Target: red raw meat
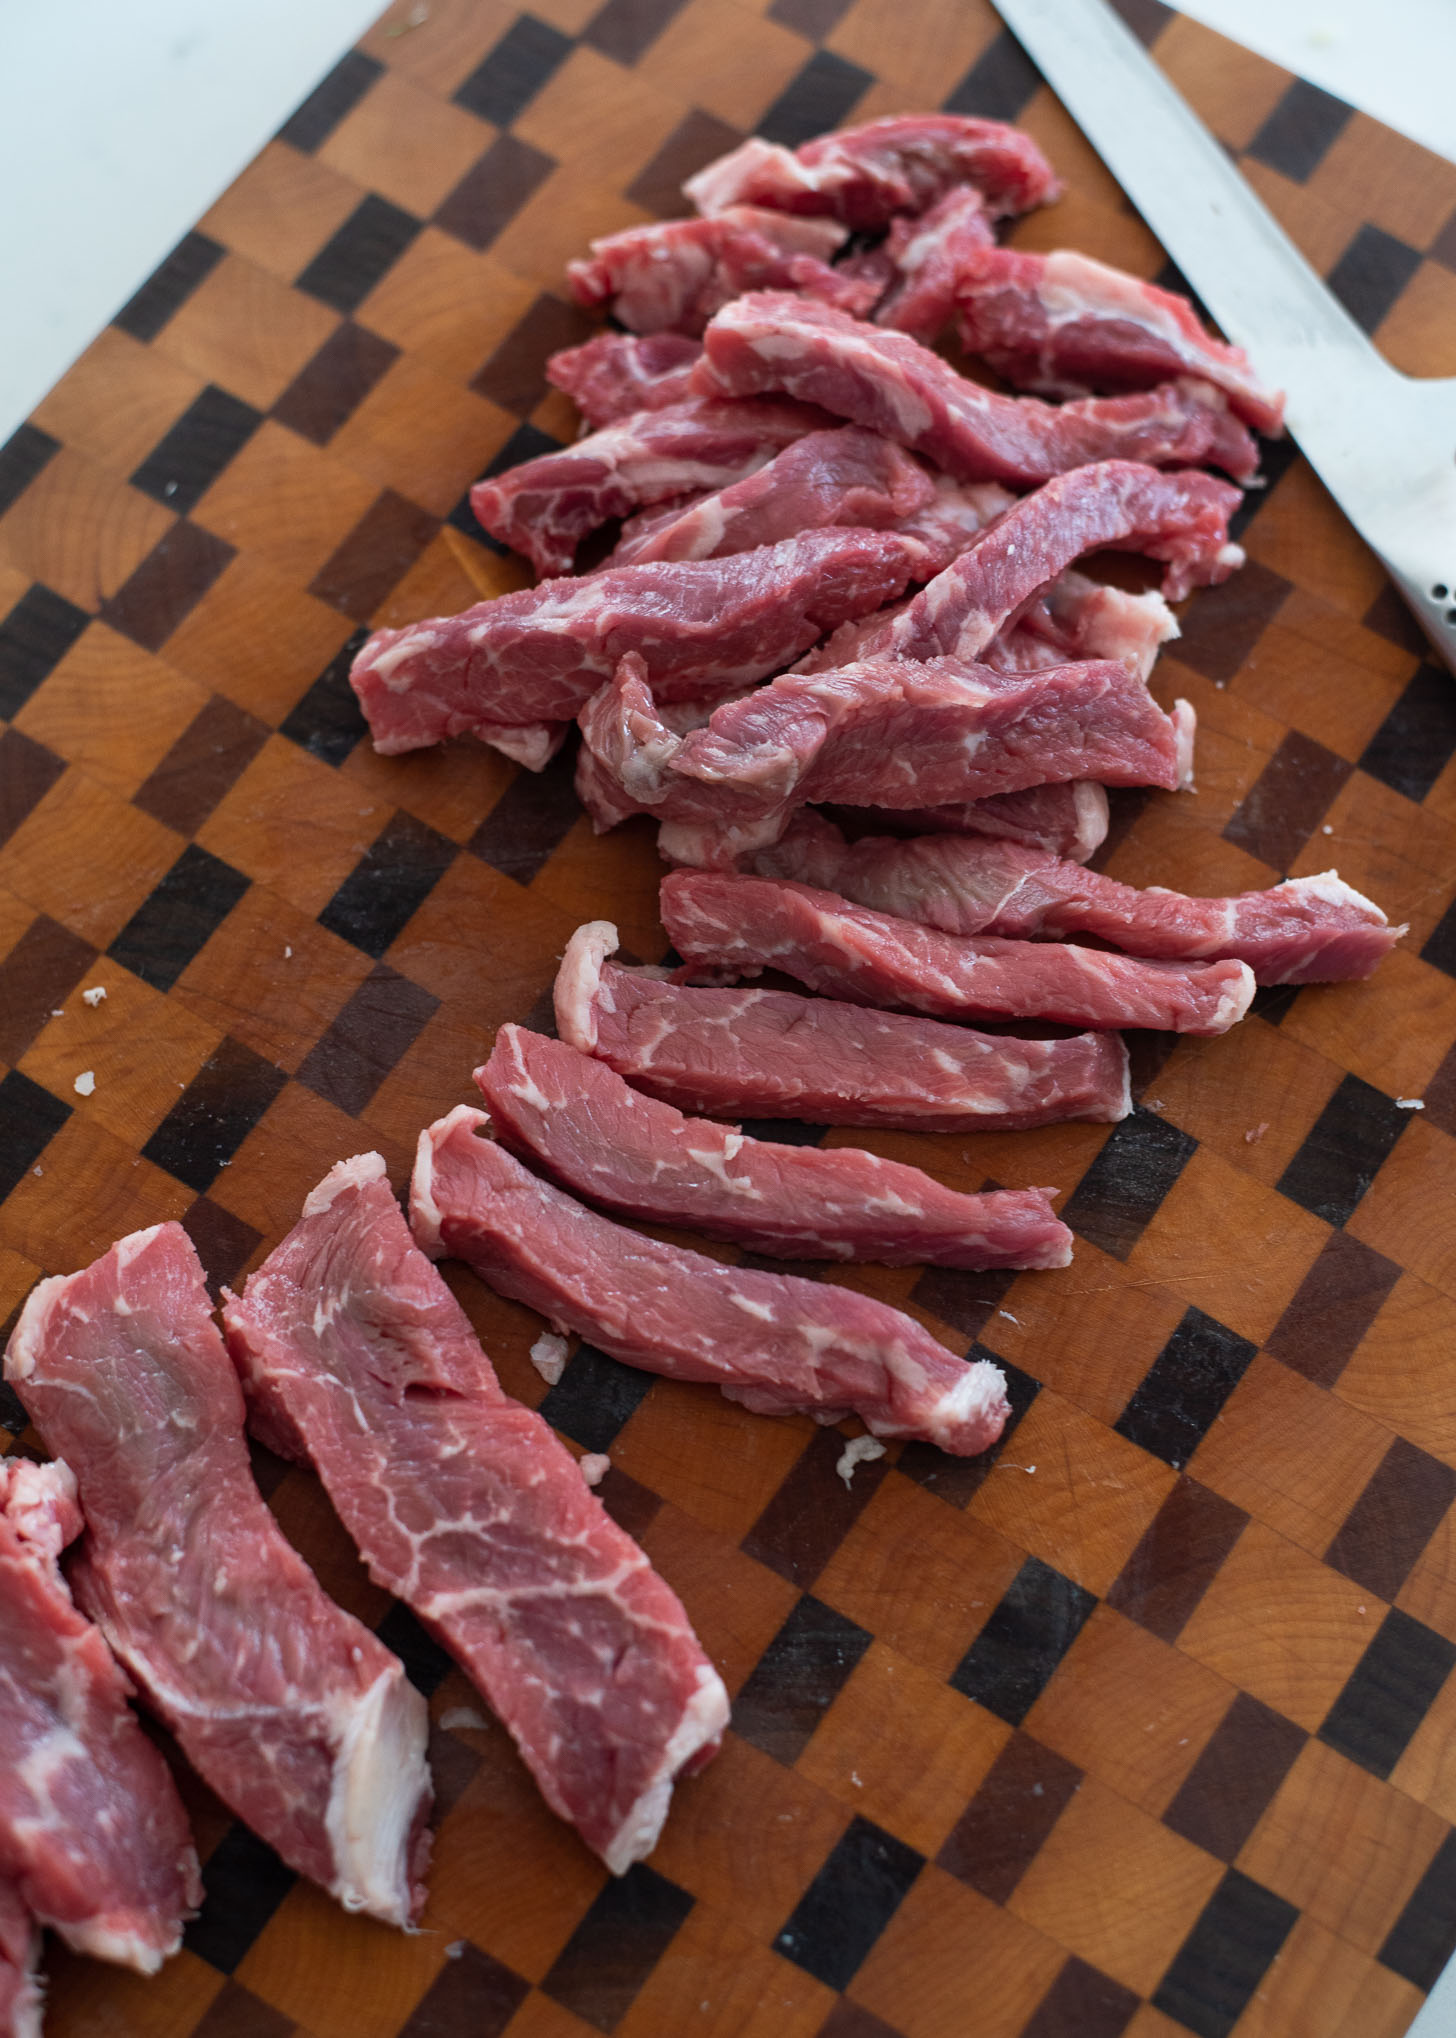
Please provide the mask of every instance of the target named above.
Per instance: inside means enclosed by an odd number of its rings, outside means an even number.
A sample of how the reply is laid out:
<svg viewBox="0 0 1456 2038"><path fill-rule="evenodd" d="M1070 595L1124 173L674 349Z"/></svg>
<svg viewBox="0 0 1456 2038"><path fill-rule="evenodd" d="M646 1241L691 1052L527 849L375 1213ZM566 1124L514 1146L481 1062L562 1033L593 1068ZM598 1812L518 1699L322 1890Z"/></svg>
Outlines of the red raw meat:
<svg viewBox="0 0 1456 2038"><path fill-rule="evenodd" d="M291 1865L336 1895L344 1905L404 1926L423 1906L431 1789L425 1757L426 1708L399 1661L371 1632L332 1602L281 1532L253 1482L245 1438L242 1393L211 1311L201 1266L183 1228L175 1221L130 1234L81 1273L44 1281L31 1293L9 1346L9 1375L40 1434L76 1471L88 1533L71 1575L78 1601L210 1787Z"/></svg>
<svg viewBox="0 0 1456 2038"><path fill-rule="evenodd" d="M55 1929L73 1949L151 1974L180 1946L185 1917L201 1902L202 1890L191 1832L170 1771L127 1704L130 1688L96 1627L78 1611L58 1564L59 1552L83 1531L74 1478L67 1464L0 1459L0 1723L6 1755L0 1779L0 2029L7 1999L16 2017L34 1991L27 1979L32 1959L30 1916ZM26 1307L9 1349L9 1378L24 1390Z"/></svg>
<svg viewBox="0 0 1456 2038"><path fill-rule="evenodd" d="M1049 164L1031 137L1003 123L950 114L895 115L814 139L793 151L754 137L687 180L682 189L701 213L711 215L745 202L797 214L834 216L859 232L883 228L899 213L922 213L955 184L975 185L995 215L1021 213L1055 198L1061 189Z"/></svg>
<svg viewBox="0 0 1456 2038"><path fill-rule="evenodd" d="M1204 328L1187 299L1079 253L1066 250L1036 254L968 244L957 250L959 273L951 282L963 345L1015 386L1049 397L1078 398L1093 392L1148 388L1180 375L1192 375L1223 390L1233 413L1260 433L1280 433L1285 399L1261 384L1243 350L1219 341Z"/></svg>
<svg viewBox="0 0 1456 2038"><path fill-rule="evenodd" d="M716 1749L728 1717L727 1697L678 1600L587 1487L575 1462L541 1417L505 1396L459 1304L410 1236L377 1153L339 1163L307 1199L301 1220L223 1311L230 1349L247 1393L253 1428L276 1449L314 1465L376 1582L403 1599L458 1660L507 1726L554 1812L572 1822L617 1875L652 1850L668 1808L674 1777L700 1768Z"/></svg>
<svg viewBox="0 0 1456 2038"><path fill-rule="evenodd" d="M1050 1210L1049 1191L1034 1189L966 1195L944 1188L920 1170L853 1148L823 1148L758 1141L735 1130L694 1118L632 1089L602 1059L509 1024L498 1031L488 1064L474 1072L498 1140L564 1188L611 1212L640 1220L687 1227L781 1258L875 1261L895 1265L927 1263L973 1269L1066 1266L1071 1260L1071 1235Z"/></svg>
<svg viewBox="0 0 1456 2038"><path fill-rule="evenodd" d="M896 528L936 502L936 487L923 467L893 441L849 425L804 435L743 480L703 496L670 518L655 521L650 529L625 532L608 563L614 566L657 560L694 560L725 556L789 538L805 530L829 527Z"/></svg>
<svg viewBox="0 0 1456 2038"><path fill-rule="evenodd" d="M595 922L576 930L555 981L555 1015L562 1039L609 1064L638 1088L687 1112L742 1118L801 1119L820 1124L948 1132L1009 1131L1072 1120L1115 1123L1131 1112L1127 1051L1117 1034L1094 1033L1054 1040L991 1037L962 1026L765 988L698 989L669 980L669 972L611 964L618 937L611 923Z"/></svg>
<svg viewBox="0 0 1456 2038"><path fill-rule="evenodd" d="M589 533L610 520L689 491L720 488L750 475L801 436L836 422L812 407L784 401L726 402L693 398L669 407L635 413L560 450L539 456L475 484L469 495L475 517L492 536L528 557L543 576L570 574L578 545Z"/></svg>
<svg viewBox="0 0 1456 2038"><path fill-rule="evenodd" d="M631 228L591 242L591 258L567 262L568 285L576 302L590 309L605 309L629 330L643 335L667 330L697 336L717 309L746 291L778 288L801 292L855 313L869 309L875 294L863 279L828 266L847 238L847 228L825 218L796 218L782 212L735 205L709 218L674 219Z"/></svg>
<svg viewBox="0 0 1456 2038"><path fill-rule="evenodd" d="M920 218L898 218L892 225L883 250L895 280L874 311L874 322L904 332L929 347L948 323L956 307L956 286L978 252L996 247L990 216L981 195L969 186L951 190Z"/></svg>
<svg viewBox="0 0 1456 2038"><path fill-rule="evenodd" d="M576 789L600 830L636 811L650 812L664 823L660 846L669 861L720 868L779 839L797 808L814 801L890 808L981 798L1092 774L1108 784L1181 786L1191 764L1193 716L1187 702L1165 715L1138 676L1118 661L1090 662L1011 675L946 659L922 664L884 658L812 675L789 674L717 707L705 725L678 736L656 711L640 660L627 659L579 716L584 737Z"/></svg>
<svg viewBox="0 0 1456 2038"><path fill-rule="evenodd" d="M1145 680L1150 676L1161 645L1179 635L1178 622L1161 594L1151 591L1138 595L1095 582L1069 568L1026 604L983 650L982 661L1004 672L1033 671L1082 659L1118 659Z"/></svg>
<svg viewBox="0 0 1456 2038"><path fill-rule="evenodd" d="M883 810L865 810L856 817L863 825L898 825L919 831L958 833L1028 844L1070 861L1086 863L1106 838L1111 817L1105 787L1094 781L1071 781L973 801L893 813Z"/></svg>
<svg viewBox="0 0 1456 2038"><path fill-rule="evenodd" d="M823 1424L857 1414L874 1434L933 1442L958 1455L976 1455L998 1439L1008 1411L1003 1375L984 1360L968 1365L903 1313L848 1288L719 1262L628 1230L541 1181L482 1133L490 1123L483 1113L462 1105L421 1134L411 1192L411 1223L426 1252L460 1256L498 1292L537 1310L619 1360L668 1377L717 1384L727 1397L759 1413L807 1413Z"/></svg>
<svg viewBox="0 0 1456 2038"><path fill-rule="evenodd" d="M843 311L784 292L757 292L736 299L715 315L704 334L704 352L689 385L707 398L784 393L891 437L963 480L993 479L1025 488L1091 462L1121 459L1160 465L1217 464L1242 480L1256 473L1256 444L1211 384L1189 379L1168 382L1147 393L1053 405L1036 398L1001 395L966 379L909 335L857 320Z"/></svg>
<svg viewBox="0 0 1456 2038"><path fill-rule="evenodd" d="M1106 548L1133 550L1167 563L1162 593L1176 600L1196 585L1222 582L1243 563L1243 551L1227 537L1228 519L1241 500L1238 490L1214 477L1192 472L1162 473L1138 462L1097 463L1056 478L1010 507L913 598L893 612L839 631L798 667L810 672L880 655L923 660L938 656L977 659L1017 612L1082 556Z"/></svg>
<svg viewBox="0 0 1456 2038"><path fill-rule="evenodd" d="M1090 935L1132 955L1167 960L1239 959L1250 965L1259 984L1308 983L1367 977L1406 929L1389 927L1383 912L1332 872L1287 881L1269 889L1226 898L1189 897L1159 888L1141 891L1034 848L961 836L931 835L911 839L865 838L852 845L824 817L804 812L781 842L756 857L755 872L839 894L861 905L957 935L991 934L1022 940Z"/></svg>
<svg viewBox="0 0 1456 2038"><path fill-rule="evenodd" d="M0 1877L0 2038L41 2038L43 1994L37 1971L41 1945L40 1932L14 1885Z"/></svg>
<svg viewBox="0 0 1456 2038"><path fill-rule="evenodd" d="M690 374L701 354L701 341L669 332L641 336L607 331L573 348L557 352L547 360L547 379L573 399L594 430L637 412L664 408L687 399Z"/></svg>
<svg viewBox="0 0 1456 2038"><path fill-rule="evenodd" d="M459 615L376 632L355 658L350 680L372 729L375 750L389 755L470 731L536 770L545 764L571 720L629 652L638 652L663 699L721 698L779 670L838 622L876 610L923 572L924 547L898 534L831 527L744 554L713 561L656 563L618 568L582 579L557 580L481 603Z"/></svg>
<svg viewBox="0 0 1456 2038"><path fill-rule="evenodd" d="M743 974L776 967L821 993L880 1006L906 1007L940 1016L1004 1020L1031 1019L1098 1028L1148 1028L1206 1036L1224 1033L1246 1013L1256 984L1248 965L1234 960L1199 964L1151 962L1080 946L950 935L849 903L833 894L795 883L697 870L673 872L661 882L659 910L669 938L689 968L728 968Z"/></svg>

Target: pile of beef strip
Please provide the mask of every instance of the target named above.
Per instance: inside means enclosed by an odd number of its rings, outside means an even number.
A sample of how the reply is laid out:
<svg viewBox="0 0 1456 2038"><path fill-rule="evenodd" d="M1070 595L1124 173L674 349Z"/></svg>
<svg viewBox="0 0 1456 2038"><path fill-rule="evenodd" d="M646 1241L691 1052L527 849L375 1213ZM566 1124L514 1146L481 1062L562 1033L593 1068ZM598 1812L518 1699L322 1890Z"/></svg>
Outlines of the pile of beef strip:
<svg viewBox="0 0 1456 2038"><path fill-rule="evenodd" d="M1366 976L1402 931L1331 871L1228 900L1133 889L1086 867L1108 831L1107 786L1190 787L1195 717L1147 688L1177 598L1239 567L1227 523L1282 405L1179 298L1075 253L1023 254L997 246L998 224L1056 197L1055 176L1031 139L1002 124L947 115L885 119L790 150L753 139L688 182L696 216L610 235L569 271L572 292L614 324L549 365L586 420L577 443L476 485L476 516L543 576L537 586L369 639L352 672L378 750L399 753L469 731L536 771L579 729L577 791L599 830L648 814L668 864L661 914L681 968L625 966L609 922L581 927L561 961L554 1039L508 1024L475 1077L485 1109L461 1105L421 1134L406 1223L377 1154L342 1160L308 1198L297 1226L214 1319L196 1253L175 1223L129 1235L86 1270L35 1289L10 1340L6 1371L55 1462L0 1464L0 1701L13 1758L0 1797L0 2035L38 2032L37 1927L147 1973L177 1946L200 1883L172 1777L126 1705L133 1687L224 1802L347 1907L405 1926L421 1912L430 1840L425 1708L393 1653L331 1601L277 1528L252 1479L244 1431L316 1470L371 1572L442 1641L508 1727L547 1801L618 1874L652 1849L676 1779L710 1759L728 1720L727 1696L676 1598L590 1490L606 1461L574 1458L536 1413L508 1398L433 1259L451 1254L550 1322L531 1356L558 1378L570 1330L632 1366L714 1385L752 1410L864 1424L844 1464L902 1438L973 1454L996 1441L1008 1410L999 1369L957 1357L909 1316L848 1289L668 1246L618 1219L691 1227L759 1257L1056 1269L1072 1247L1043 1187L968 1195L863 1150L761 1142L727 1121L797 1117L834 1125L964 1132L1123 1117L1131 1109L1124 1026L1218 1035L1243 1017L1255 986ZM1110 547L1158 563L1161 589L1133 594L1087 576L1080 562ZM981 381L932 350L952 336ZM768 968L804 991L755 984Z"/></svg>

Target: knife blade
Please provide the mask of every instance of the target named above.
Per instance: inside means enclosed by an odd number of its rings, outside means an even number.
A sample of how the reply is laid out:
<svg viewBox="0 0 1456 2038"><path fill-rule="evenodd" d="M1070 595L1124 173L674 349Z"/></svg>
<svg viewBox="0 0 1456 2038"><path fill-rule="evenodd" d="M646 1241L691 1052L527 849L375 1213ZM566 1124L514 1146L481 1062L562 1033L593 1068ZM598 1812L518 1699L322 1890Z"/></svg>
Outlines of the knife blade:
<svg viewBox="0 0 1456 2038"><path fill-rule="evenodd" d="M994 0L1003 17L1231 341L1247 350L1262 378L1287 392L1287 427L1341 508L1383 561L1439 655L1456 671L1456 379L1412 379L1388 364L1328 289L1209 133L1105 0Z"/></svg>

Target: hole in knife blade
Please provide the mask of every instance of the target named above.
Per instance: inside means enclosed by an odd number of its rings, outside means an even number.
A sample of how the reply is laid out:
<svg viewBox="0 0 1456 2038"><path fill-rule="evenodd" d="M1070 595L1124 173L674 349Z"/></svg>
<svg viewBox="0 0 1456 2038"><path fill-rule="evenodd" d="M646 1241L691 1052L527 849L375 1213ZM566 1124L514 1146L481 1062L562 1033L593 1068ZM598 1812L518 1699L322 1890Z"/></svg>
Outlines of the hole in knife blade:
<svg viewBox="0 0 1456 2038"><path fill-rule="evenodd" d="M1449 592L1448 587L1442 583L1436 583L1431 590L1432 598L1438 601L1443 601L1447 599Z"/></svg>

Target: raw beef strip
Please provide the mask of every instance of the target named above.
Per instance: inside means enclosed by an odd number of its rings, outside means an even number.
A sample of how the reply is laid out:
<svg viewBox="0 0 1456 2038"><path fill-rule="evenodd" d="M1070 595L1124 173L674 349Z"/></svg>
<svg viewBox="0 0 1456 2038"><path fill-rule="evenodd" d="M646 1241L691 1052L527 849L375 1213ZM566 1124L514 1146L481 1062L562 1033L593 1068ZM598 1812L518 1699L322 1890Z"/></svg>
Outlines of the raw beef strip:
<svg viewBox="0 0 1456 2038"><path fill-rule="evenodd" d="M1025 212L1056 197L1060 188L1049 163L1029 136L1000 122L946 114L895 115L813 139L794 151L753 137L688 180L682 189L702 214L713 215L733 205L750 204L797 214L834 216L861 233L885 227L898 213L923 213L953 185L973 184L996 216Z"/></svg>
<svg viewBox="0 0 1456 2038"><path fill-rule="evenodd" d="M637 412L664 408L687 399L690 374L701 354L701 341L669 332L641 336L607 331L573 348L557 352L547 360L547 380L571 397L594 430Z"/></svg>
<svg viewBox="0 0 1456 2038"><path fill-rule="evenodd" d="M926 1440L960 1456L980 1453L999 1437L1008 1411L1002 1374L988 1362L965 1363L905 1314L847 1288L719 1262L628 1230L539 1180L483 1133L490 1123L484 1114L462 1105L421 1134L411 1192L411 1223L426 1253L461 1257L499 1293L528 1305L622 1361L672 1378L716 1383L727 1397L759 1413L806 1413L825 1424L856 1414L874 1434Z"/></svg>
<svg viewBox="0 0 1456 2038"><path fill-rule="evenodd" d="M1140 890L1033 848L963 836L933 835L904 840L865 838L851 846L824 817L805 811L782 842L758 855L753 869L761 876L792 880L954 935L992 934L1022 940L1089 935L1134 955L1165 960L1239 959L1250 965L1259 984L1304 983L1367 977L1406 929L1389 927L1383 912L1332 872L1287 881L1267 890L1225 898L1188 897L1160 888Z"/></svg>
<svg viewBox="0 0 1456 2038"><path fill-rule="evenodd" d="M1131 1112L1127 1051L1117 1034L1091 1033L1051 1041L994 1037L920 1017L878 1012L844 1002L764 989L696 989L668 980L668 972L611 964L618 937L611 923L595 922L576 930L555 981L555 1016L562 1039L607 1063L640 1089L688 1112L743 1118L795 1118L821 1124L947 1132L1008 1131L1071 1120L1114 1123Z"/></svg>
<svg viewBox="0 0 1456 2038"><path fill-rule="evenodd" d="M14 1884L0 1877L0 2038L41 2038L43 1994L37 1975L41 1935Z"/></svg>
<svg viewBox="0 0 1456 2038"><path fill-rule="evenodd" d="M936 501L936 487L922 466L893 441L851 426L806 434L746 478L704 496L671 519L623 536L608 562L613 566L656 560L694 560L725 556L792 537L801 531L827 527L900 528L903 520L929 509Z"/></svg>
<svg viewBox="0 0 1456 2038"><path fill-rule="evenodd" d="M1228 518L1241 500L1237 490L1211 476L1189 472L1162 473L1138 462L1098 462L1056 478L1012 505L910 601L892 612L840 630L799 665L801 672L825 669L863 658L885 656L920 659L942 656L977 659L1020 609L1080 557L1104 548L1131 549L1166 563L1163 595L1177 600L1195 585L1220 583L1243 563L1243 551L1227 537Z"/></svg>
<svg viewBox="0 0 1456 2038"><path fill-rule="evenodd" d="M1255 443L1212 385L1191 379L1168 382L1147 393L1053 405L1039 399L998 394L957 374L944 360L906 334L857 320L841 310L783 292L758 292L739 297L714 316L704 334L704 352L689 385L708 398L784 393L895 439L957 477L1028 487L1090 462L1123 459L1162 465L1216 464L1244 480L1258 468Z"/></svg>
<svg viewBox="0 0 1456 2038"><path fill-rule="evenodd" d="M854 817L860 824L884 826L892 822L915 831L968 834L1027 844L1073 862L1086 863L1106 839L1111 818L1106 789L1095 781L1082 780L1034 788L981 800L892 813L884 810L863 810Z"/></svg>
<svg viewBox="0 0 1456 2038"><path fill-rule="evenodd" d="M505 1396L459 1304L410 1236L377 1153L339 1163L307 1199L301 1220L223 1311L230 1350L245 1385L254 1429L278 1450L313 1463L376 1582L401 1598L452 1652L507 1726L554 1812L572 1822L617 1875L652 1850L668 1808L674 1777L700 1768L716 1749L728 1717L727 1697L678 1600L586 1486L575 1462L541 1417Z"/></svg>
<svg viewBox="0 0 1456 2038"><path fill-rule="evenodd" d="M635 810L652 812L665 823L661 848L670 861L721 867L780 838L798 806L825 801L891 808L981 798L1092 773L1107 784L1152 784L1173 791L1186 781L1191 760L1192 710L1181 701L1173 717L1160 710L1141 679L1119 662L1084 663L1013 675L943 659L925 664L879 659L816 675L788 674L715 709L705 726L678 737L656 713L640 660L625 659L616 676L583 710L578 793L600 830Z"/></svg>
<svg viewBox="0 0 1456 2038"><path fill-rule="evenodd" d="M643 335L668 330L690 336L699 334L714 312L745 291L780 288L813 296L852 312L868 310L875 297L863 280L828 266L848 236L846 228L826 218L795 218L778 211L736 205L712 217L652 222L591 242L592 257L567 263L568 285L576 302L590 309L605 309L629 330Z"/></svg>
<svg viewBox="0 0 1456 2038"><path fill-rule="evenodd" d="M721 488L752 473L805 433L836 422L821 411L791 402L725 402L693 398L669 407L635 413L560 450L533 458L475 485L469 494L474 515L492 536L528 557L542 576L569 574L580 540L610 519L689 491Z"/></svg>
<svg viewBox="0 0 1456 2038"><path fill-rule="evenodd" d="M904 332L929 347L949 322L956 307L956 285L979 252L996 247L990 216L981 195L969 186L952 189L920 218L898 218L892 225L883 250L896 280L874 310L874 322Z"/></svg>
<svg viewBox="0 0 1456 2038"><path fill-rule="evenodd" d="M1145 680L1149 678L1162 645L1180 635L1177 620L1161 594L1154 590L1138 595L1099 584L1070 569L1062 573L1019 611L1014 620L997 634L982 654L983 661L1004 672L1032 671L1081 659L1118 659Z"/></svg>
<svg viewBox="0 0 1456 2038"><path fill-rule="evenodd" d="M1261 384L1242 349L1220 342L1202 326L1187 299L1076 252L1025 253L966 242L951 290L959 312L962 344L1014 385L1051 397L1081 397L1095 391L1144 389L1180 375L1192 375L1223 390L1234 414L1260 433L1281 432L1284 397Z"/></svg>
<svg viewBox="0 0 1456 2038"><path fill-rule="evenodd" d="M630 651L638 653L663 699L722 698L780 669L838 622L876 610L923 572L924 549L916 540L890 533L832 527L721 560L630 565L586 578L554 581L479 604L462 614L375 632L355 658L351 678L380 753L399 753L470 731L533 768L542 768L569 722Z"/></svg>
<svg viewBox="0 0 1456 2038"><path fill-rule="evenodd" d="M334 1604L284 1537L253 1483L245 1438L242 1392L214 1321L200 1264L182 1227L174 1221L130 1234L80 1274L43 1281L30 1295L9 1346L9 1375L40 1434L75 1470L89 1531L71 1576L78 1600L209 1786L292 1866L334 1893L345 1906L404 1926L423 1906L430 1782L425 1759L426 1709L399 1661L369 1630Z"/></svg>
<svg viewBox="0 0 1456 2038"><path fill-rule="evenodd" d="M965 1196L943 1187L920 1170L852 1148L799 1147L755 1140L736 1130L690 1117L636 1092L603 1061L517 1026L500 1028L488 1064L474 1072L499 1141L565 1189L615 1213L644 1221L686 1226L776 1257L874 1261L894 1265L927 1263L973 1269L1065 1266L1071 1259L1071 1234L1053 1215L1046 1191L1034 1189Z"/></svg>
<svg viewBox="0 0 1456 2038"><path fill-rule="evenodd" d="M65 1463L38 1465L12 1457L0 1461L0 1727L6 1757L0 1771L0 1893L3 1897L4 1964L0 1968L0 2001L25 2002L30 1915L58 1931L75 1950L153 1974L180 1945L183 1923L203 1895L191 1833L170 1772L127 1703L130 1688L96 1627L78 1611L58 1564L61 1549L82 1533L75 1478Z"/></svg>
<svg viewBox="0 0 1456 2038"><path fill-rule="evenodd" d="M940 571L963 551L969 542L1018 499L995 482L969 483L958 482L946 474L934 476L935 496L925 507L906 517L898 527L906 535L917 537L927 548L933 562L927 570L927 577Z"/></svg>
<svg viewBox="0 0 1456 2038"><path fill-rule="evenodd" d="M949 935L849 903L836 895L796 883L702 871L675 871L662 881L660 913L670 940L690 968L727 968L742 973L775 967L824 994L881 1006L907 1007L939 1016L1005 1020L1032 1019L1099 1028L1142 1027L1206 1036L1224 1033L1246 1013L1255 987L1252 971L1238 960L1193 964L1138 959L1080 946Z"/></svg>

